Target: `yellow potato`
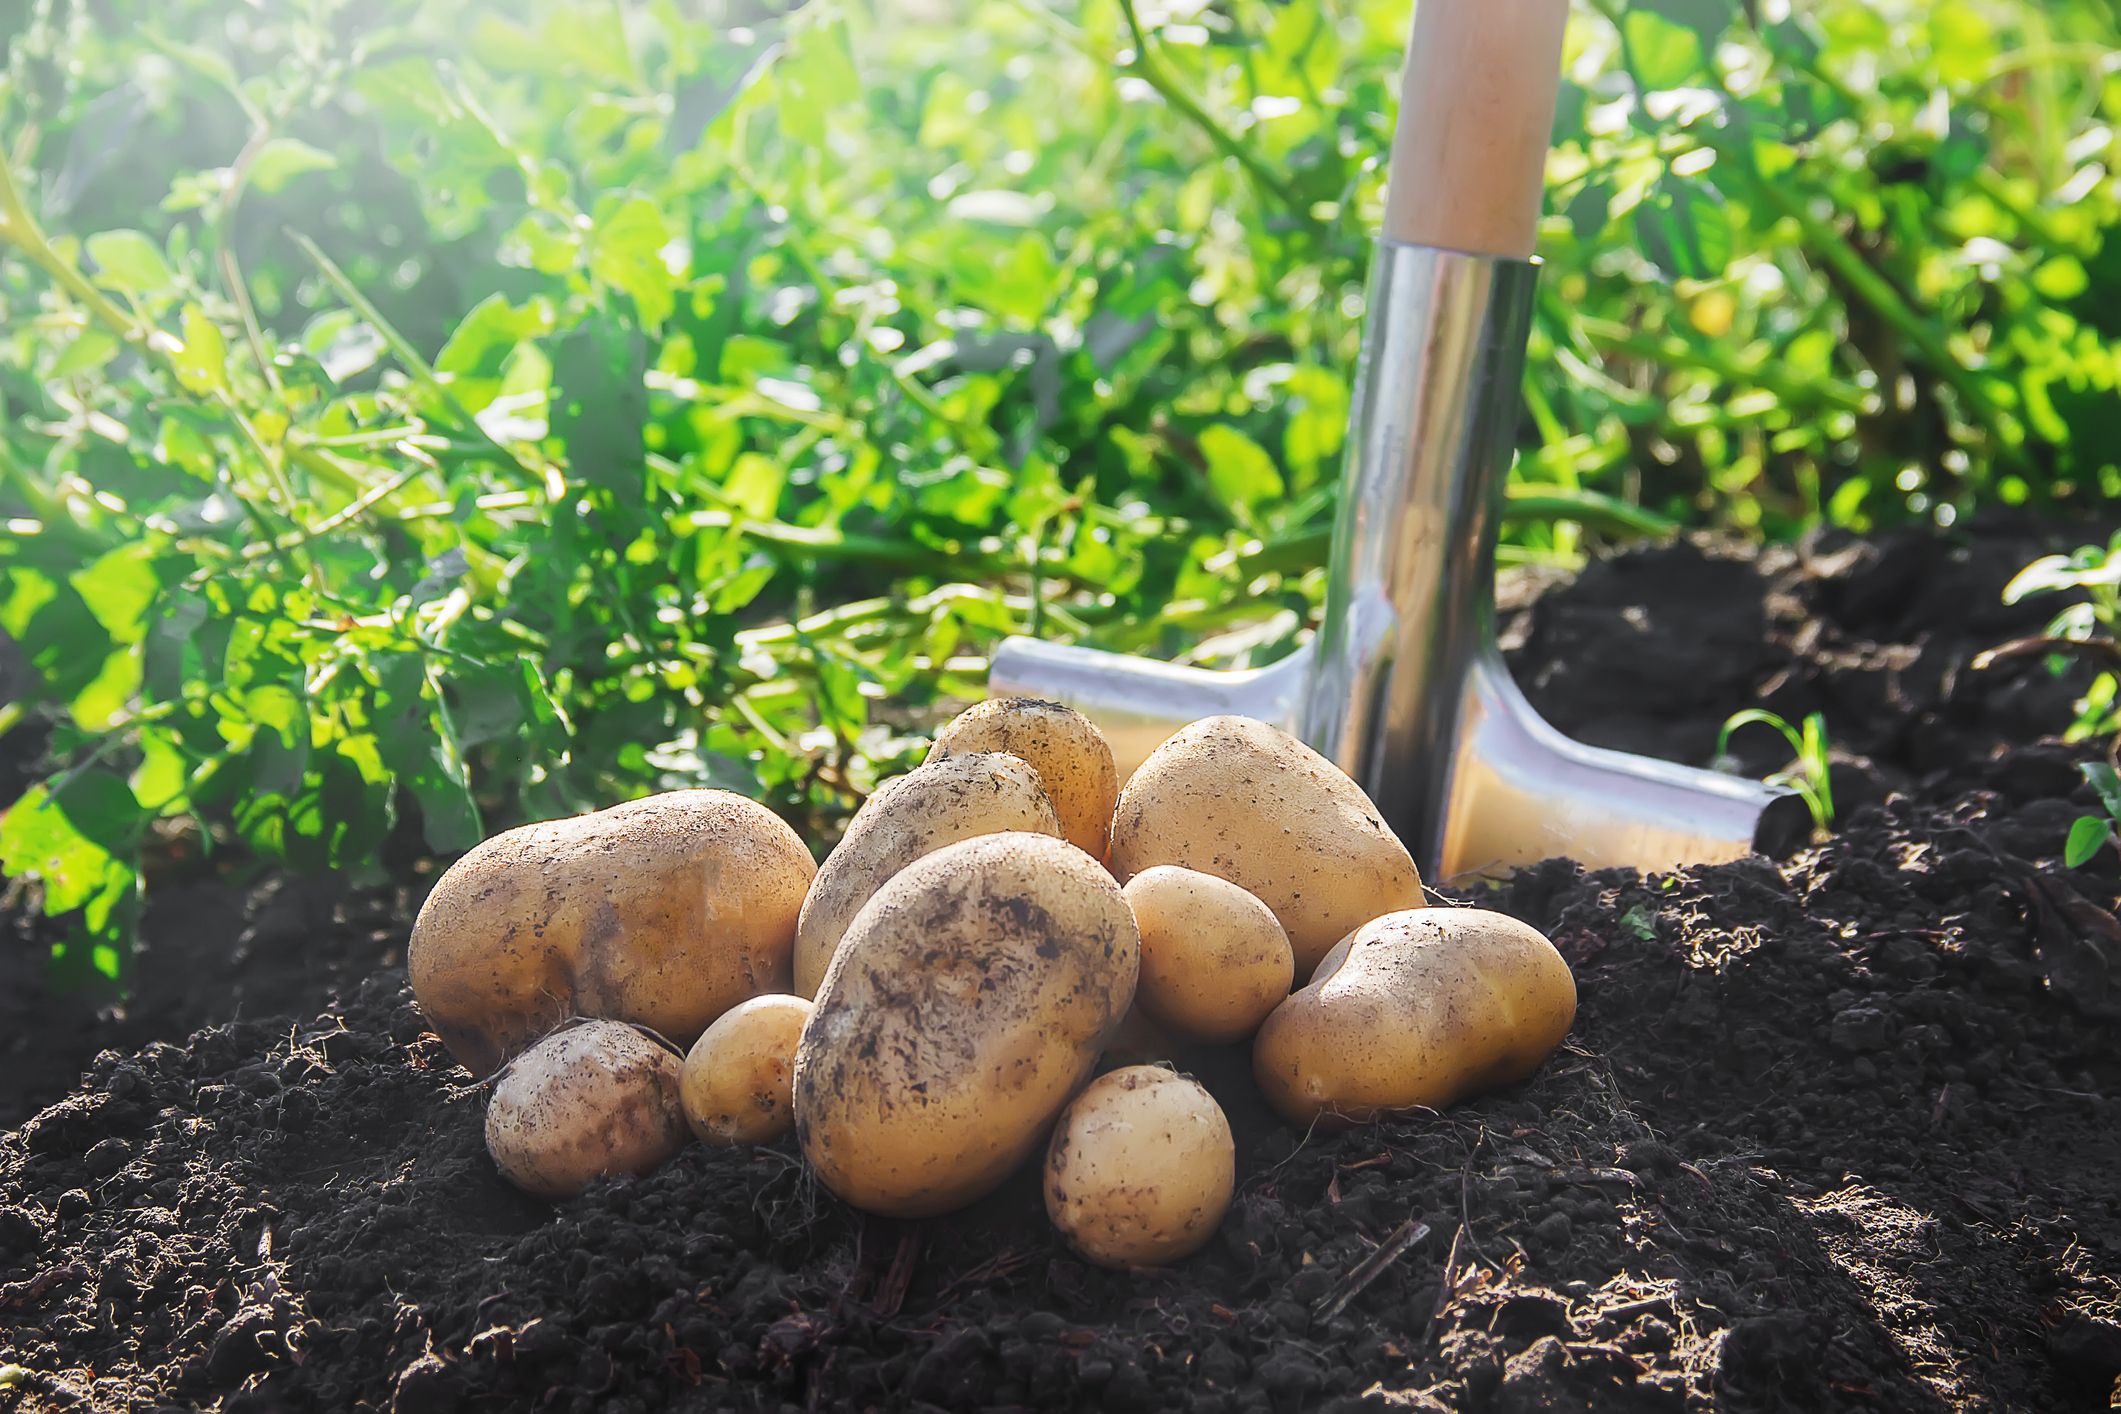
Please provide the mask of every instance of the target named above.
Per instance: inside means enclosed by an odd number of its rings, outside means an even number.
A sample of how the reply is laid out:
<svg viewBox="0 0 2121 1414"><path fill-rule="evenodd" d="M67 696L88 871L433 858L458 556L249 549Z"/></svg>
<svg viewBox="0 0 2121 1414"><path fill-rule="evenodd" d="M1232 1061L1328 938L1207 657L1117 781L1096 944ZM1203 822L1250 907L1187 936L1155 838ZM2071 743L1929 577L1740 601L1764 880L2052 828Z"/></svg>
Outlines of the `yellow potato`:
<svg viewBox="0 0 2121 1414"><path fill-rule="evenodd" d="M1075 710L1059 703L1023 698L1003 698L977 704L946 724L936 735L929 761L976 752L1004 752L1027 762L1037 774L1059 818L1063 837L1102 861L1106 854L1118 783L1112 750L1096 726Z"/></svg>
<svg viewBox="0 0 2121 1414"><path fill-rule="evenodd" d="M1088 1073L1131 1002L1140 954L1135 924L1118 887L1096 860L1064 841L1042 834L1011 832L964 840L917 860L884 885L856 917L827 973L798 1047L794 1084L797 1132L806 1157L825 1185L854 1206L888 1216L919 1217L959 1208L995 1187L1034 1150L1049 1124Z"/></svg>
<svg viewBox="0 0 2121 1414"><path fill-rule="evenodd" d="M1277 915L1293 950L1296 978L1308 977L1326 951L1353 929L1390 911L1421 906L1425 901L1414 861L1359 787L1323 757L1285 733L1253 719L1220 715L1189 724L1159 746L1127 782L1119 797L1108 862L1123 882L1156 865L1178 865L1229 880L1255 895Z"/></svg>
<svg viewBox="0 0 2121 1414"><path fill-rule="evenodd" d="M1131 878L1123 892L1134 912L1141 937L1141 965L1136 1005L1181 1035L1201 1042L1224 1043L1250 1038L1268 1014L1289 995L1295 963L1289 940L1273 912L1255 896L1225 879L1177 866L1154 866Z"/></svg>
<svg viewBox="0 0 2121 1414"><path fill-rule="evenodd" d="M577 1194L602 1175L646 1172L671 1158L686 1141L685 1121L678 1101L680 1062L668 1049L628 1024L593 1019L553 1032L515 1058L494 1085L486 1122L486 1145L505 1178L527 1191L552 1198Z"/></svg>
<svg viewBox="0 0 2121 1414"><path fill-rule="evenodd" d="M1254 1042L1254 1073L1268 1101L1289 1121L1304 1125L1319 1119L1363 1120L1388 1111L1440 1106L1529 1076L1566 1036L1576 1011L1576 988L1569 966L1547 939L1528 925L1498 913L1470 908L1426 908L1393 913L1364 925L1327 954L1309 985L1292 995L1265 1021Z"/></svg>
<svg viewBox="0 0 2121 1414"><path fill-rule="evenodd" d="M447 871L423 905L412 932L408 962L414 995L437 1033L471 1072L484 1076L571 1015L633 1021L686 1045L728 1008L755 994L788 991L796 919L816 865L795 832L765 807L727 791L691 790L657 795L580 817L522 826L481 843Z"/></svg>
<svg viewBox="0 0 2121 1414"><path fill-rule="evenodd" d="M931 761L883 785L858 809L845 834L811 883L797 923L792 987L799 996L813 997L846 930L868 899L897 872L932 851L968 838L1008 831L1026 831L1061 836L1061 825L1034 769L1019 757L1000 753L972 753Z"/></svg>
<svg viewBox="0 0 2121 1414"><path fill-rule="evenodd" d="M811 1003L798 996L778 994L751 998L728 1011L705 1030L691 1048L684 1061L680 1092L685 1116L695 1134L711 1143L732 1144L766 1144L793 1130L792 1071L799 1035L811 1012Z"/></svg>
<svg viewBox="0 0 2121 1414"><path fill-rule="evenodd" d="M1193 1080L1157 1066L1134 1066L1100 1076L1069 1105L1056 1128L1047 1154L1044 1189L1048 1215L1073 1248L1095 1263L1116 1268L1164 1265L1192 1254L1211 1238L1228 1208L1235 1183L1234 1140L1225 1116L1209 1092Z"/></svg>

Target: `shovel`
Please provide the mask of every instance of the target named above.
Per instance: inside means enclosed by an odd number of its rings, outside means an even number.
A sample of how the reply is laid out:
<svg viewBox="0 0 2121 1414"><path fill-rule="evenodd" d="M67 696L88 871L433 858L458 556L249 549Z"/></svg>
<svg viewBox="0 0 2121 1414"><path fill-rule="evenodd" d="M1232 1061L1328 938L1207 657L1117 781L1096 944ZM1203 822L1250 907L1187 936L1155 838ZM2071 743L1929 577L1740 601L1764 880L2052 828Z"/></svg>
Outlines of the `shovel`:
<svg viewBox="0 0 2121 1414"><path fill-rule="evenodd" d="M1787 792L1730 776L1584 745L1562 735L1535 712L1511 679L1495 641L1493 553L1520 408L1521 377L1538 268L1533 253L1568 0L1418 0L1389 172L1383 237L1376 248L1322 622L1302 648L1266 668L1219 672L1012 636L990 664L989 695L1055 699L1080 709L1107 733L1123 779L1158 744L1186 723L1223 712L1254 717L1297 735L1361 785L1431 879L1503 871L1553 856L1646 870L1725 861L1751 852L1767 809Z"/></svg>

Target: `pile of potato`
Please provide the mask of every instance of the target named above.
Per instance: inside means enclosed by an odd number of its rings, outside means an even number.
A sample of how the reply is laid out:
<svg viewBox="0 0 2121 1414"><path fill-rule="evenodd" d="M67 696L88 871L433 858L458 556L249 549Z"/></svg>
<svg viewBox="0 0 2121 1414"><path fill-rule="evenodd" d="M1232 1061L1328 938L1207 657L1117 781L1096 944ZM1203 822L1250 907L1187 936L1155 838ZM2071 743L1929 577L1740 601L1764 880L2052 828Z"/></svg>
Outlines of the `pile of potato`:
<svg viewBox="0 0 2121 1414"><path fill-rule="evenodd" d="M1344 1123L1451 1101L1529 1075L1566 1035L1577 1003L1570 969L1544 936L1486 910L1428 907L1413 860L1354 782L1291 736L1246 717L1212 717L1183 728L1120 786L1109 748L1091 722L1054 703L997 699L945 725L924 764L873 794L820 869L789 826L758 804L724 791L681 791L496 836L465 856L438 883L414 926L409 965L416 999L459 1061L494 1082L486 1139L501 1172L529 1192L575 1194L600 1174L648 1170L694 1136L723 1145L767 1143L792 1131L817 1178L854 1207L901 1218L939 1214L971 1204L1045 1146L1045 1203L1065 1238L1090 1260L1119 1267L1170 1263L1198 1249L1217 1229L1235 1186L1234 1138L1216 1098L1170 1065L1188 1044L1251 1043L1260 1092L1292 1124Z"/></svg>

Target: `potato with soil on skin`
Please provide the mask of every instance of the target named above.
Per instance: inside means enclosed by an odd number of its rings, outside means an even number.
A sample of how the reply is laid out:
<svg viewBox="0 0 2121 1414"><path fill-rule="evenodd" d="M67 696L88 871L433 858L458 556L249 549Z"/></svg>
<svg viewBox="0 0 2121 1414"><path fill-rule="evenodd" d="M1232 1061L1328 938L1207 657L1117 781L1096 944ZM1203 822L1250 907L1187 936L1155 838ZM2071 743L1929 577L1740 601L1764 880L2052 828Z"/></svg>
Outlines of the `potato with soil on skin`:
<svg viewBox="0 0 2121 1414"><path fill-rule="evenodd" d="M410 940L408 966L416 1001L457 1059L483 1077L569 1016L633 1021L687 1045L717 1017L748 996L788 990L796 921L816 865L795 831L765 807L725 790L688 790L657 795L579 817L523 826L484 841L444 873L420 911Z"/></svg>
<svg viewBox="0 0 2121 1414"><path fill-rule="evenodd" d="M1560 1044L1573 1022L1577 999L1572 970L1546 937L1522 922L1491 911L1467 908L1425 908L1394 913L1367 923L1327 954L1310 984L1292 995L1263 1024L1254 1042L1254 1073L1269 1103L1291 1123L1367 1120L1385 1112L1444 1105L1528 1077Z"/></svg>
<svg viewBox="0 0 2121 1414"><path fill-rule="evenodd" d="M813 998L848 927L872 895L903 868L937 849L970 838L1014 830L1061 836L1061 824L1034 768L1017 756L1000 753L970 753L927 762L913 771L884 784L864 802L810 885L797 922L793 968L793 990L800 996Z"/></svg>
<svg viewBox="0 0 2121 1414"><path fill-rule="evenodd" d="M805 1156L824 1183L851 1205L886 1216L920 1217L960 1208L993 1188L1032 1153L1053 1118L1087 1076L1132 1000L1140 954L1134 920L1116 884L1097 861L1062 839L1012 831L958 842L915 861L878 890L853 922L826 975L797 1051L794 1092L797 1131Z"/></svg>
<svg viewBox="0 0 2121 1414"><path fill-rule="evenodd" d="M1048 1215L1073 1248L1095 1263L1116 1268L1164 1265L1194 1253L1211 1238L1228 1208L1236 1181L1234 1143L1227 1119L1209 1092L1194 1080L1157 1066L1134 1066L1100 1076L1069 1105L1055 1129L1046 1160L1044 1190Z"/></svg>
<svg viewBox="0 0 2121 1414"><path fill-rule="evenodd" d="M685 1116L694 1133L707 1142L729 1145L769 1143L793 1129L792 1080L794 1057L801 1031L810 1014L812 1004L799 996L779 994L751 998L731 1009L707 1028L689 1050L683 1063L680 1094Z"/></svg>
<svg viewBox="0 0 2121 1414"><path fill-rule="evenodd" d="M1143 949L1136 1004L1153 1019L1195 1042L1226 1043L1248 1038L1290 992L1295 962L1288 938L1272 911L1254 895L1225 879L1177 866L1159 865L1137 874L1123 889L1137 921Z"/></svg>
<svg viewBox="0 0 2121 1414"><path fill-rule="evenodd" d="M979 703L950 721L936 734L928 761L981 752L1003 752L1025 761L1034 769L1058 816L1063 837L1101 861L1105 858L1119 784L1113 754L1102 733L1087 717L1060 703L1027 698L1001 698Z"/></svg>
<svg viewBox="0 0 2121 1414"><path fill-rule="evenodd" d="M680 1061L670 1050L629 1024L592 1019L557 1030L517 1056L495 1083L486 1120L486 1146L506 1179L529 1192L553 1198L578 1194L600 1175L648 1172L679 1152L688 1137L679 1099Z"/></svg>
<svg viewBox="0 0 2121 1414"><path fill-rule="evenodd" d="M1155 865L1177 865L1223 878L1251 892L1272 910L1288 936L1298 980L1309 976L1321 957L1352 929L1387 912L1423 906L1425 899L1414 861L1359 787L1323 757L1284 732L1250 718L1220 715L1189 724L1159 746L1124 785L1117 805L1109 861L1123 883Z"/></svg>

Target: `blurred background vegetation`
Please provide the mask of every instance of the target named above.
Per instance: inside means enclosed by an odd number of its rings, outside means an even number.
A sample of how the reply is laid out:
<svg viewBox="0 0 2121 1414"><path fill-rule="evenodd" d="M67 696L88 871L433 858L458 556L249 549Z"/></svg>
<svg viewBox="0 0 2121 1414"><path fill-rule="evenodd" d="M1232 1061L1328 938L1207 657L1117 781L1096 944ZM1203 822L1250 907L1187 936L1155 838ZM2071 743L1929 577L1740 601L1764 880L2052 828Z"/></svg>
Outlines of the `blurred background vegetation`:
<svg viewBox="0 0 2121 1414"><path fill-rule="evenodd" d="M304 868L373 868L388 839L451 852L503 824L701 782L766 798L818 838L916 745L908 732L939 697L976 695L996 636L1025 630L1208 663L1280 654L1316 610L1408 0L809 0L529 0L444 6L397 0L23 0L8 11L0 108L0 627L13 643L1 721L0 869L41 886L65 976L120 972L147 862L227 848ZM2014 0L1588 0L1572 24L1541 245L1545 270L1504 554L1568 564L1611 541L1698 525L1761 536L1961 517L1981 502L2073 506L2121 496L2121 189L2113 172L2121 94L2115 5Z"/></svg>

